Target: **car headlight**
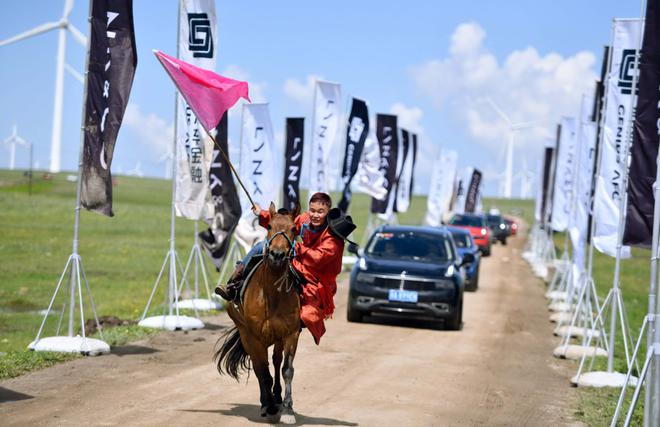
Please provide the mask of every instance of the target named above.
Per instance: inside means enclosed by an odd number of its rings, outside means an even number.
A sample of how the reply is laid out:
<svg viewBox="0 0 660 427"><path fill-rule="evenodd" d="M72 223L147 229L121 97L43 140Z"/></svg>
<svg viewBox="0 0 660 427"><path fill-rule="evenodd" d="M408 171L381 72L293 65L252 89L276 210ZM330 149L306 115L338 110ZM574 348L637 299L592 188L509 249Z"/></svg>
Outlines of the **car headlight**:
<svg viewBox="0 0 660 427"><path fill-rule="evenodd" d="M360 257L358 262L358 266L360 270L366 270L367 268L367 266L366 261L364 257Z"/></svg>
<svg viewBox="0 0 660 427"><path fill-rule="evenodd" d="M487 230L484 228L482 228L480 232L481 234L481 235L485 236L487 234Z"/></svg>
<svg viewBox="0 0 660 427"><path fill-rule="evenodd" d="M453 276L455 272L455 268L453 264L447 268L447 269L445 273L445 277L453 277Z"/></svg>
<svg viewBox="0 0 660 427"><path fill-rule="evenodd" d="M499 227L500 229L504 229L506 228L505 224L500 224Z"/></svg>
<svg viewBox="0 0 660 427"><path fill-rule="evenodd" d="M364 273L358 273L356 280L359 282L366 283L370 283L370 284L374 283L375 279L376 278L372 275Z"/></svg>

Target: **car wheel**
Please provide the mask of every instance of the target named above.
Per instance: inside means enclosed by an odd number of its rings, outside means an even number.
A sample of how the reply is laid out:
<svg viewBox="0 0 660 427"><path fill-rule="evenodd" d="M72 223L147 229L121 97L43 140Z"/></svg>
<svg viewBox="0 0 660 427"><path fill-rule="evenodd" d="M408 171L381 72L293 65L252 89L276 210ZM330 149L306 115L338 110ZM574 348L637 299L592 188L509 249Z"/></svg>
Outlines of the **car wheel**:
<svg viewBox="0 0 660 427"><path fill-rule="evenodd" d="M485 257L489 257L491 254L491 246L489 245L483 252L483 256Z"/></svg>
<svg viewBox="0 0 660 427"><path fill-rule="evenodd" d="M363 314L352 307L353 306L349 303L347 307L347 321L350 322L361 323L363 320Z"/></svg>
<svg viewBox="0 0 660 427"><path fill-rule="evenodd" d="M503 245L507 245L507 240L508 239L504 238L501 240L501 244Z"/></svg>
<svg viewBox="0 0 660 427"><path fill-rule="evenodd" d="M478 288L479 273L479 269L477 269L477 271L473 280L468 287L467 285L465 289L467 291L473 292L477 290Z"/></svg>
<svg viewBox="0 0 660 427"><path fill-rule="evenodd" d="M447 329L457 331L462 329L462 322L463 302L462 298L457 308L451 317L447 321L446 326L447 324Z"/></svg>

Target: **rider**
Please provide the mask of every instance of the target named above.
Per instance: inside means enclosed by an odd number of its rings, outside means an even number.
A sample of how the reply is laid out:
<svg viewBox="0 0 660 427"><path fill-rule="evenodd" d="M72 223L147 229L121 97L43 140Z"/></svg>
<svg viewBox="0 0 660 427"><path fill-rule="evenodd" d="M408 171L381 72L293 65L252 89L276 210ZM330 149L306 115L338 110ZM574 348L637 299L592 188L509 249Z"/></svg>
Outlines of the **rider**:
<svg viewBox="0 0 660 427"><path fill-rule="evenodd" d="M309 199L309 211L295 217L296 232L302 239L295 244L295 257L292 261L292 266L305 283L301 297L301 319L312 334L317 345L325 331L324 320L332 315L334 311L333 298L336 292L336 277L341 271L344 240L331 231L328 221L328 214L331 209L331 198L327 193L317 192ZM239 262L226 288L219 287L215 290L220 296L229 301L235 300L240 293L245 268L252 256L259 252L263 252L263 241L252 249L243 261ZM263 209L256 203L251 210L259 217L259 224L266 229L271 218L269 210Z"/></svg>

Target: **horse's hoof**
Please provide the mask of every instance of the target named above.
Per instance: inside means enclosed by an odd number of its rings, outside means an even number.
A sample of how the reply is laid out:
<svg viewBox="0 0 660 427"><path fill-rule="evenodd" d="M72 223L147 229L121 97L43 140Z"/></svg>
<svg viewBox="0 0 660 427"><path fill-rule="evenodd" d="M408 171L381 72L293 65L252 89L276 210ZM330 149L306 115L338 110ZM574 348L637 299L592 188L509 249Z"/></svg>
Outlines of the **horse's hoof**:
<svg viewBox="0 0 660 427"><path fill-rule="evenodd" d="M273 414L269 414L266 416L266 420L271 424L278 424L280 421L280 415L278 411L277 413Z"/></svg>
<svg viewBox="0 0 660 427"><path fill-rule="evenodd" d="M294 414L282 414L280 417L280 423L290 425L292 425L296 423L296 419Z"/></svg>

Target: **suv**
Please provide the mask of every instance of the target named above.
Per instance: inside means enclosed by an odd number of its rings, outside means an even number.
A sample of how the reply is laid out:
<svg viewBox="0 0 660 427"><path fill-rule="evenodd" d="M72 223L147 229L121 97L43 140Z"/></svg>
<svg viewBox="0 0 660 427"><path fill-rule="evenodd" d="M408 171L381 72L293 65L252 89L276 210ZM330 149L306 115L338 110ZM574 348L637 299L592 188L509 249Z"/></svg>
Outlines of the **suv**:
<svg viewBox="0 0 660 427"><path fill-rule="evenodd" d="M450 221L450 225L467 229L484 257L490 256L491 252L491 232L483 215L465 214L455 214Z"/></svg>
<svg viewBox="0 0 660 427"><path fill-rule="evenodd" d="M510 228L504 220L502 216L498 214L488 214L485 215L488 226L490 229L494 240L498 240L503 245L507 245L507 238L510 234Z"/></svg>

